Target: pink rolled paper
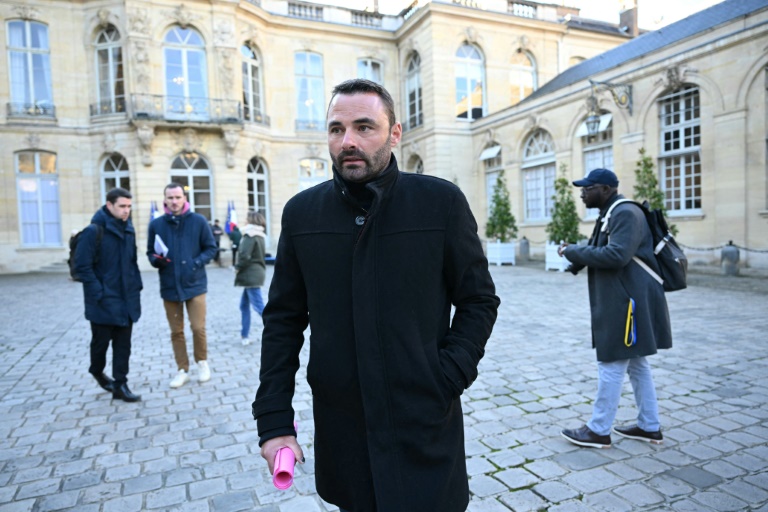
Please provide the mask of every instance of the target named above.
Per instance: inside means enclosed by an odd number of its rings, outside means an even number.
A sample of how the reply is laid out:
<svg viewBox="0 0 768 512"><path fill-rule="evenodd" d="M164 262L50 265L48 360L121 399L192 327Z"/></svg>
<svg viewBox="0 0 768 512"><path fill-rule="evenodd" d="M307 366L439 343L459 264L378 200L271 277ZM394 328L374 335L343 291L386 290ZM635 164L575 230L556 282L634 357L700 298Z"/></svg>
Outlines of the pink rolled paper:
<svg viewBox="0 0 768 512"><path fill-rule="evenodd" d="M281 490L287 489L292 485L293 481L295 460L295 456L292 450L286 446L277 451L275 459L273 478L273 483L275 487Z"/></svg>

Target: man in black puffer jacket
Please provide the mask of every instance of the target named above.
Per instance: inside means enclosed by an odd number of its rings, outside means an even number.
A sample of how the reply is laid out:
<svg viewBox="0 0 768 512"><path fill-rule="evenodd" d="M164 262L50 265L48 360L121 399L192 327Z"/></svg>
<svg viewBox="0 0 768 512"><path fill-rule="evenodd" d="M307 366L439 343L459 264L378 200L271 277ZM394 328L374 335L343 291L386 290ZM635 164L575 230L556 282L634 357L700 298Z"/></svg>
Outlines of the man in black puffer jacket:
<svg viewBox="0 0 768 512"><path fill-rule="evenodd" d="M91 323L92 337L90 347L90 372L103 389L112 392L113 398L131 402L139 401L141 397L131 392L127 384L131 346L132 326L141 316L140 295L143 286L137 263L137 253L135 233L130 217L132 202L132 194L121 187L108 191L106 204L95 213L89 226L83 232L74 256L76 272L83 284L85 307L85 316ZM113 381L103 373L106 365L106 356L110 340L112 344Z"/></svg>

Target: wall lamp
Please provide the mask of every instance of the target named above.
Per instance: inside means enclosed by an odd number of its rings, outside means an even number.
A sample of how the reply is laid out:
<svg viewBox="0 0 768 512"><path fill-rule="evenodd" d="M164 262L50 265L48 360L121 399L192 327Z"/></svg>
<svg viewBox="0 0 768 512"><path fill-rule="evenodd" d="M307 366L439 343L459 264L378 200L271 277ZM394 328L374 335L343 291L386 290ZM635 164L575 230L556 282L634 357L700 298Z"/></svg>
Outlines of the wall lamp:
<svg viewBox="0 0 768 512"><path fill-rule="evenodd" d="M632 84L615 84L607 82L601 82L588 79L591 86L591 95L587 98L588 110L588 115L585 122L587 127L588 135L592 137L598 134L600 122L600 114L599 107L596 95L601 91L608 90L611 94L617 106L621 108L627 108L631 116L632 114Z"/></svg>

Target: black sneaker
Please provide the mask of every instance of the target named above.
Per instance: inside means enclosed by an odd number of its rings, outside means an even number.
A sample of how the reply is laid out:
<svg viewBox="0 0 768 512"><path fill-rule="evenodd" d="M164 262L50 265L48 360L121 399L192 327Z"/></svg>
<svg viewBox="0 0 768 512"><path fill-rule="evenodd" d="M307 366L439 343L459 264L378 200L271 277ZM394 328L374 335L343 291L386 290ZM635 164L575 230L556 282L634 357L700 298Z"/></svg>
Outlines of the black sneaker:
<svg viewBox="0 0 768 512"><path fill-rule="evenodd" d="M648 442L652 444L660 445L663 441L663 437L660 430L655 432L648 432L643 430L636 425L624 428L613 427L612 431L623 437Z"/></svg>
<svg viewBox="0 0 768 512"><path fill-rule="evenodd" d="M563 437L572 443L580 446L600 448L610 448L611 444L611 440L610 435L597 435L585 425L578 429L565 429L560 433Z"/></svg>

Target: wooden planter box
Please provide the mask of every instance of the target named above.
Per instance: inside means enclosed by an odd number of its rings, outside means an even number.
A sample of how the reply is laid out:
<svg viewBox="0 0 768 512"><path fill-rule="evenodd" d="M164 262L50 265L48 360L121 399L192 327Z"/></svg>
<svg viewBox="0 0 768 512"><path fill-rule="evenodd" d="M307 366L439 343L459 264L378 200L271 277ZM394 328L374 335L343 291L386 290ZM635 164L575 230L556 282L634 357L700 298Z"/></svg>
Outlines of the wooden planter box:
<svg viewBox="0 0 768 512"><path fill-rule="evenodd" d="M486 247L487 257L490 264L500 265L505 264L510 264L515 265L515 243L514 241L506 243L488 241Z"/></svg>

